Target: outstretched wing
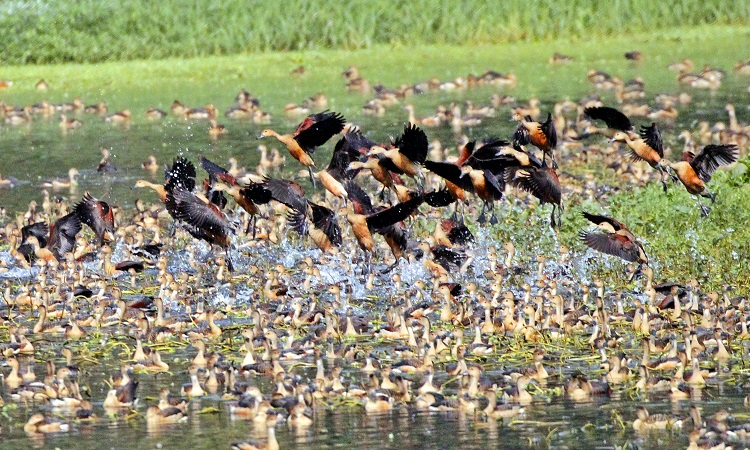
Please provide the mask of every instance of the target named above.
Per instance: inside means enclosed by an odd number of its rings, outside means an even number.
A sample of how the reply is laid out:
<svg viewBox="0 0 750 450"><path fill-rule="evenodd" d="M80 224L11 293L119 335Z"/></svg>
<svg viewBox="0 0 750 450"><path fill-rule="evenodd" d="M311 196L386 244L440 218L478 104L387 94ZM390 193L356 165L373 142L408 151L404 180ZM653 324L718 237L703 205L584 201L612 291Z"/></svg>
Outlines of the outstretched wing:
<svg viewBox="0 0 750 450"><path fill-rule="evenodd" d="M203 168L209 175L211 182L217 182L217 176L221 174L226 174L229 172L224 168L202 156L200 158L200 163Z"/></svg>
<svg viewBox="0 0 750 450"><path fill-rule="evenodd" d="M540 127L542 131L547 138L551 147L552 148L556 148L557 144L557 134L553 119L550 112L548 113L548 117L546 121L542 123Z"/></svg>
<svg viewBox="0 0 750 450"><path fill-rule="evenodd" d="M443 162L437 162L426 160L424 163L426 169L444 179L460 187L460 188L470 192L474 192L474 187L469 177L464 173L462 169L454 164Z"/></svg>
<svg viewBox="0 0 750 450"><path fill-rule="evenodd" d="M593 214L583 211L582 210L582 215L588 220L593 223L598 225L603 222L609 223L614 229L616 231L624 228L623 224L616 220L612 218L603 215L599 215Z"/></svg>
<svg viewBox="0 0 750 450"><path fill-rule="evenodd" d="M650 126L642 126L641 129L640 134L645 143L659 154L660 158L664 156L663 147L663 142L660 131L657 126L655 122Z"/></svg>
<svg viewBox="0 0 750 450"><path fill-rule="evenodd" d="M560 205L562 195L559 180L553 169L546 167L539 168L533 167L523 167L506 170L506 181L512 185L530 193L545 203L550 203Z"/></svg>
<svg viewBox="0 0 750 450"><path fill-rule="evenodd" d="M598 251L619 257L630 262L638 262L640 254L639 248L637 244L618 234L610 233L588 232L582 232L580 235L584 243L591 248Z"/></svg>
<svg viewBox="0 0 750 450"><path fill-rule="evenodd" d="M369 228L375 232L406 219L425 201L422 195L417 195L407 201L399 203L390 208L385 209L377 213L367 216L366 220Z"/></svg>
<svg viewBox="0 0 750 450"><path fill-rule="evenodd" d="M345 182L345 189L347 192L348 199L352 204L354 214L369 215L373 208L372 201L368 194L358 185L354 181Z"/></svg>
<svg viewBox="0 0 750 450"><path fill-rule="evenodd" d="M526 127L521 123L519 123L514 132L513 137L513 141L514 147L519 146L528 145L531 141L530 134Z"/></svg>
<svg viewBox="0 0 750 450"><path fill-rule="evenodd" d="M632 131L633 126L628 117L620 111L614 108L603 106L599 107L591 107L584 109L584 114L592 120L601 120L605 122L608 128L624 131Z"/></svg>
<svg viewBox="0 0 750 450"><path fill-rule="evenodd" d="M707 183L711 180L712 175L719 166L731 164L737 161L739 156L739 148L735 145L708 145L703 148L701 152L690 161L690 164L696 172L701 180Z"/></svg>
<svg viewBox="0 0 750 450"><path fill-rule="evenodd" d="M316 147L324 144L335 135L341 132L344 128L345 120L341 114L327 111L307 117L312 119L312 123L308 126L295 134L294 138L300 146L303 149L308 153L313 153Z"/></svg>
<svg viewBox="0 0 750 450"><path fill-rule="evenodd" d="M395 143L396 147L398 147L400 153L416 164L423 164L425 161L428 153L429 143L426 134L420 128L413 124L409 124L405 126L403 134Z"/></svg>
<svg viewBox="0 0 750 450"><path fill-rule="evenodd" d="M216 234L226 233L229 227L228 223L219 209L214 205L205 202L191 192L183 189L177 189L167 195L167 208L174 212L174 218L182 221L200 230L206 230Z"/></svg>
<svg viewBox="0 0 750 450"><path fill-rule="evenodd" d="M312 222L314 227L319 230L322 231L331 243L336 246L340 246L343 242L341 229L336 220L335 213L330 209L324 206L309 202L312 212Z"/></svg>
<svg viewBox="0 0 750 450"><path fill-rule="evenodd" d="M37 222L32 224L24 226L21 230L22 238L22 242L24 242L31 236L36 237L39 243L40 247L45 247L47 242L47 237L49 233L49 228L45 222Z"/></svg>
<svg viewBox="0 0 750 450"><path fill-rule="evenodd" d="M282 179L268 178L268 177L264 179L263 184L268 191L270 191L272 199L281 203L292 209L298 210L302 210L306 208L306 201L304 191L300 185L294 181Z"/></svg>
<svg viewBox="0 0 750 450"><path fill-rule="evenodd" d="M50 228L50 237L47 247L58 260L62 259L63 255L73 250L75 243L75 238L77 234L81 230L82 226L80 218L77 213L74 211L57 220Z"/></svg>
<svg viewBox="0 0 750 450"><path fill-rule="evenodd" d="M191 192L195 187L196 169L192 162L183 157L177 157L174 161L171 167L165 171L165 190L170 191L177 187L181 187Z"/></svg>

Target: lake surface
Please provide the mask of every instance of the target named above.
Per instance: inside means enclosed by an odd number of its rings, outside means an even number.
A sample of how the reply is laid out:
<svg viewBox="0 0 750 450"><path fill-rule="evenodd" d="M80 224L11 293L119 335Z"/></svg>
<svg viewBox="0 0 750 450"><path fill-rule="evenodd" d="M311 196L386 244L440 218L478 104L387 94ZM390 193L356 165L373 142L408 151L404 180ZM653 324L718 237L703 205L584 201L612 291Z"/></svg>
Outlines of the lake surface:
<svg viewBox="0 0 750 450"><path fill-rule="evenodd" d="M258 144L278 147L277 143L257 140L261 128L292 131L300 118L285 118L282 111L286 102L298 102L320 90L329 97L329 108L341 112L377 142L400 134L407 116L401 105L393 107L382 119L363 116L360 109L367 97L343 91L344 82L329 66L326 78L313 75L309 83L274 73L266 84L256 68L248 75L216 80L186 77L180 65L171 76L146 72L141 87L130 81L121 87L69 77L58 82L66 86L65 92L0 91L0 100L18 106L48 98L54 103L80 96L88 104L106 100L112 112L129 107L135 118L128 128L108 123L96 115L73 114L83 122L83 128L61 134L56 115L48 119L36 118L29 127L0 125L0 173L20 180L16 188L0 190L0 204L10 215L25 210L29 200L42 201L41 180L64 177L71 166L80 169L79 187L49 192L75 200L86 192L130 211L136 197L156 200L152 193L131 189L136 179L162 180L161 171L153 177L139 167L152 154L162 165L181 154L196 162L201 154L222 165L232 156L251 171L259 162ZM578 403L560 394L565 381L578 370L596 380L605 373L586 342L588 329L566 342L541 342L547 353L546 367L559 376L529 388L536 398L515 420L494 421L475 414L421 411L412 406L397 405L391 414L365 415L361 406L334 400L317 408L312 428L299 430L281 424L276 430L281 448L520 448L680 448L689 444L685 432L657 432L651 435L636 435L631 426L636 406L646 405L651 413L664 412L687 418L689 405L700 404L706 417L720 408L729 408L739 420L749 416L743 400L748 390L748 370L737 360L689 401L670 402L666 394L639 394L630 388L616 388L611 396ZM137 374L140 415L127 416L127 411L108 416L100 405L108 389L105 380L129 357L115 341L134 348L134 338L116 330L74 344L57 337L32 339L38 349L34 369L42 379L46 359L65 364L58 351L62 344L74 346L78 358L96 355L81 362L80 386L88 386L98 421L72 423L70 432L30 438L23 430L23 423L37 410L52 416L60 413L45 405L14 403L4 390L5 405L0 422L0 448L228 448L230 443L250 438L265 439L265 429L231 416L220 391L191 401L188 422L149 430L144 421L145 405L155 404L162 386L176 393L189 378L186 367L196 350L182 342L159 348L171 368L170 374ZM613 70L626 80L642 73L647 80L648 103L656 93L682 91L664 65L688 44L674 44L675 49L655 55L653 66L631 64L614 58L581 60L552 70L544 60L552 50L535 48L536 59L511 65L507 54L499 58L498 71L515 70L523 80L517 89L484 87L458 92L442 92L411 97L419 116L430 114L438 104L469 101L487 105L493 93L512 95L523 105L533 95L541 99L543 112L563 98L578 99L592 90L584 74L591 67ZM270 124L262 125L218 117L230 132L216 141L209 139L207 121L187 121L171 116L153 123L142 116L149 106L167 110L175 98L193 107L212 102L223 112L241 87L259 95L262 108L274 115ZM725 103L735 102L740 117L748 117L748 79L729 74L719 92L688 90L694 99L666 129L694 128L699 121L726 121ZM494 336L498 354L470 361L483 364L489 377L500 378L504 371L530 367L534 345L520 345L514 337ZM287 235L278 249L237 252L239 272L254 264L270 270L269 258L294 268L306 256L320 255ZM349 280L333 266L323 270L326 283L349 281L355 293L351 303L359 313L373 308L381 316L390 295L397 295L388 276L378 276L378 288L366 293L360 280ZM519 295L522 282L534 283L536 252L558 244L546 227L546 213L531 219L525 240L538 241L533 248L521 251L522 272L510 287ZM240 310L260 291L258 280L241 275L235 285L209 286L206 301L224 309L229 304ZM483 250L492 245L499 247L511 231L501 228L477 231L475 270L460 282L487 283L481 272L489 266ZM498 109L496 117L486 119L482 125L462 131L471 138L509 137L516 124L510 121L510 105ZM568 269L548 265L548 273L558 275L572 290L576 283L589 282L595 275L580 259ZM472 55L449 55L450 68L431 72L443 79L491 68L477 63L460 65ZM418 83L430 68L424 61L427 55L417 55L418 63L413 75L405 67L382 78L391 82ZM207 344L237 364L241 358L237 350L243 339L234 327L229 340ZM120 281L128 300L146 292L154 294L157 284L154 269L141 277L137 289L127 290L125 278ZM110 149L117 172L106 176L96 172L101 146ZM355 342L389 361L392 345L362 337ZM448 126L426 130L430 139L438 139L447 147L455 147L457 136ZM418 262L400 269L405 285L430 276ZM639 354L640 338L621 325L622 349L632 355ZM301 364L282 363L288 370L304 378L315 376L315 364L310 357ZM357 363L344 362L344 378L354 384L366 383ZM287 165L274 175L293 178L301 167L287 154ZM18 269L5 278L21 285L30 282L29 272ZM333 144L329 144L314 155L319 167L326 165ZM169 269L176 273L190 269L173 254ZM247 318L237 315L221 325L229 327L247 324ZM267 378L252 378L266 394L274 388ZM728 70L735 61L722 53L720 61L709 60ZM217 71L238 70L230 58ZM459 384L454 379L443 391L454 395ZM670 132L667 141L678 152L681 145ZM747 355L746 344L732 343L737 353ZM422 374L412 374L413 388L422 384ZM481 51L483 63L491 64L486 47ZM438 383L450 380L446 373L437 373ZM611 93L601 93L608 104L613 104ZM108 349L105 355L93 353L97 348ZM645 118L636 118L637 125L650 122ZM200 243L201 253L208 254L208 247ZM7 338L7 324L0 333ZM414 233L424 232L418 223ZM0 256L8 261L6 248Z"/></svg>

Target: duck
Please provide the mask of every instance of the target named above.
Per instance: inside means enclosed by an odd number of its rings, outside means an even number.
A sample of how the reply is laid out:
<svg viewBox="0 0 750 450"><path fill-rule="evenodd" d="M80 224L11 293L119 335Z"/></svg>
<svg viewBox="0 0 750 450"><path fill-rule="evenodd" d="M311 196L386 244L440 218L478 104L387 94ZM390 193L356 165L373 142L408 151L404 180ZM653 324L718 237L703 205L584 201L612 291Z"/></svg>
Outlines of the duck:
<svg viewBox="0 0 750 450"><path fill-rule="evenodd" d="M68 432L70 428L68 424L58 419L48 418L39 412L31 416L24 426L24 431L29 434Z"/></svg>
<svg viewBox="0 0 750 450"><path fill-rule="evenodd" d="M277 413L270 411L265 415L265 422L267 433L267 441L263 442L246 441L233 443L230 447L234 450L279 450L279 444L276 437L275 429L277 422Z"/></svg>
<svg viewBox="0 0 750 450"><path fill-rule="evenodd" d="M662 181L664 192L668 191L666 181L667 172L662 161L664 157L664 148L660 130L654 122L649 126L642 126L640 132L640 137L635 137L632 133L628 133L620 131L614 134L609 142L617 142L626 143L631 152L632 158L637 161L641 160L645 161L653 168L659 170L662 174Z"/></svg>
<svg viewBox="0 0 750 450"><path fill-rule="evenodd" d="M65 114L61 114L59 120L59 126L63 133L67 132L69 130L77 129L81 128L83 124L80 120L73 118L68 118Z"/></svg>
<svg viewBox="0 0 750 450"><path fill-rule="evenodd" d="M668 70L674 71L682 73L683 72L688 72L694 70L695 66L692 60L686 58L682 60L672 63L667 66Z"/></svg>
<svg viewBox="0 0 750 450"><path fill-rule="evenodd" d="M533 120L531 115L521 116L515 112L513 119L520 122L514 133L513 138L514 142L522 146L530 143L543 151L544 157L543 159L549 156L552 162L552 167L557 169L557 165L554 155L554 151L557 145L557 133L551 113L549 113L546 121L541 123Z"/></svg>
<svg viewBox="0 0 750 450"><path fill-rule="evenodd" d="M158 164L155 156L153 155L149 155L146 161L145 161L141 164L141 168L153 174L159 170L160 168L159 164Z"/></svg>
<svg viewBox="0 0 750 450"><path fill-rule="evenodd" d="M132 115L129 109L124 109L124 110L117 112L111 114L105 117L105 121L108 122L118 124L126 125L130 123L132 119Z"/></svg>
<svg viewBox="0 0 750 450"><path fill-rule="evenodd" d="M365 412L369 414L380 414L390 412L393 408L394 399L384 390L379 388L379 390L371 391L364 399L364 404Z"/></svg>
<svg viewBox="0 0 750 450"><path fill-rule="evenodd" d="M540 106L541 104L540 100L534 97L528 100L528 106L520 106L513 108L512 113L512 118L515 122L528 116L532 118L532 120L537 117L538 117L541 112ZM494 100L492 104L495 104Z"/></svg>
<svg viewBox="0 0 750 450"><path fill-rule="evenodd" d="M445 115L437 114L433 116L420 117L416 117L415 112L414 106L408 102L403 108L408 112L408 122L412 124L427 127L436 127L440 125L445 119Z"/></svg>
<svg viewBox="0 0 750 450"><path fill-rule="evenodd" d="M629 51L625 53L624 54L625 59L632 61L639 62L643 60L643 56L642 52L638 51Z"/></svg>
<svg viewBox="0 0 750 450"><path fill-rule="evenodd" d="M218 111L215 106L211 104L208 104L203 107L191 108L186 109L183 114L186 119L199 119L197 120L205 119L207 120L216 118L218 114Z"/></svg>
<svg viewBox="0 0 750 450"><path fill-rule="evenodd" d="M198 379L198 373L199 367L192 363L188 369L191 379L190 383L184 384L181 389L180 394L181 395L189 397L189 398L202 396L206 394Z"/></svg>
<svg viewBox="0 0 750 450"><path fill-rule="evenodd" d="M494 420L512 418L522 414L525 410L517 403L497 404L497 394L494 389L490 389L485 395L488 400L488 404L483 411L488 418Z"/></svg>
<svg viewBox="0 0 750 450"><path fill-rule="evenodd" d="M410 176L416 177L421 175L421 171L420 166L424 164L429 150L429 142L423 130L416 125L410 124L405 126L404 130L400 138L397 139L393 147L388 149L378 146L373 146L367 154L367 156L376 156L385 158L391 162L397 169Z"/></svg>
<svg viewBox="0 0 750 450"><path fill-rule="evenodd" d="M682 420L665 414L657 414L651 415L645 407L639 406L637 409L637 416L632 425L633 429L638 432L648 432L653 430L678 429L682 427Z"/></svg>
<svg viewBox="0 0 750 450"><path fill-rule="evenodd" d="M361 76L357 67L352 65L343 72L342 75L347 81L346 85L346 89L350 92L356 92L365 93L370 92L371 88L369 81Z"/></svg>
<svg viewBox="0 0 750 450"><path fill-rule="evenodd" d="M226 135L228 131L225 126L220 124L214 119L210 119L209 136L213 139L217 139L221 136Z"/></svg>
<svg viewBox="0 0 750 450"><path fill-rule="evenodd" d="M294 134L286 134L282 135L271 129L264 129L257 138L273 137L286 146L292 156L308 169L311 182L315 187L315 181L312 167L315 167L315 163L311 156L317 147L322 145L344 129L345 120L342 115L334 112L324 111L324 112L308 116L297 128Z"/></svg>
<svg viewBox="0 0 750 450"><path fill-rule="evenodd" d="M79 172L77 168L70 168L68 171L68 180L51 180L43 181L41 184L42 187L50 187L54 189L58 189L73 188L78 185L78 180Z"/></svg>
<svg viewBox="0 0 750 450"><path fill-rule="evenodd" d="M556 65L563 64L571 62L575 60L573 57L569 56L556 52L549 58L548 63L551 65Z"/></svg>
<svg viewBox="0 0 750 450"><path fill-rule="evenodd" d="M711 210L700 201L701 197L710 199L713 204L717 197L707 189L706 184L711 180L713 173L718 167L735 163L739 158L739 147L733 144L706 145L697 155L690 152L683 153L683 161L675 162L667 162L666 166L672 169L680 181L689 193L698 197L702 216L707 216Z"/></svg>
<svg viewBox="0 0 750 450"><path fill-rule="evenodd" d="M166 117L167 113L164 111L160 109L156 108L149 108L145 113L145 115L148 119L153 120L160 120Z"/></svg>
<svg viewBox="0 0 750 450"><path fill-rule="evenodd" d="M116 166L110 161L111 155L110 149L103 147L100 150L102 157L97 167L97 172L103 174L111 174L117 172Z"/></svg>
<svg viewBox="0 0 750 450"><path fill-rule="evenodd" d="M220 176L220 178L225 180L232 184L217 183L212 187L216 191L223 191L230 195L241 208L251 216L244 234L248 234L251 228L253 239L256 235L256 225L257 217L260 213L259 205L268 204L272 198L272 192L262 183L251 183L245 186L241 186L234 177L228 176L224 177Z"/></svg>
<svg viewBox="0 0 750 450"><path fill-rule="evenodd" d="M617 256L627 261L642 264L648 264L648 258L644 251L643 246L627 228L624 224L610 217L593 214L583 211L582 214L585 218L598 227L603 232L581 232L580 237L587 246L595 250L612 255Z"/></svg>
<svg viewBox="0 0 750 450"><path fill-rule="evenodd" d="M158 408L160 407L154 405L148 407L146 411L146 421L149 426L156 426L166 424L172 424L187 421L188 416L184 411L176 407Z"/></svg>

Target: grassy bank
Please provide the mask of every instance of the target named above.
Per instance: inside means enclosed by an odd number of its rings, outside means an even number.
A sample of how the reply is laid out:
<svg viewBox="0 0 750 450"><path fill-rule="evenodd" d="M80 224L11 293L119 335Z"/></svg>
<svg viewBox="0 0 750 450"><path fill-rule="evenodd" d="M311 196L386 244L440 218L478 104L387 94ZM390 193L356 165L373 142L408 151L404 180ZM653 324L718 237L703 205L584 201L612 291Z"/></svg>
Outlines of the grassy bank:
<svg viewBox="0 0 750 450"><path fill-rule="evenodd" d="M706 24L746 24L750 19L750 0L684 0L673 2L653 2L641 0L619 0L611 2L591 0L529 2L521 0L471 0L437 3L426 0L403 2L392 0L355 0L347 2L326 2L319 0L257 1L163 0L156 2L141 0L122 2L111 0L54 1L48 0L15 0L0 3L0 42L5 43L0 62L7 64L78 62L215 55L277 50L324 49L328 48L351 49L368 48L377 44L435 44L495 43L563 37L586 38Z"/></svg>

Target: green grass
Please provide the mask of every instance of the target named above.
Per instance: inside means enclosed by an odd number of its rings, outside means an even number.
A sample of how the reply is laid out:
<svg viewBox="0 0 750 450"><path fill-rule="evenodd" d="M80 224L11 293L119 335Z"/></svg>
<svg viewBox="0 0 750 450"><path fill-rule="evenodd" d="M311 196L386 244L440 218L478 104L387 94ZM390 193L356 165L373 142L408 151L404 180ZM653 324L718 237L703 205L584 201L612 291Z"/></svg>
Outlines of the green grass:
<svg viewBox="0 0 750 450"><path fill-rule="evenodd" d="M655 182L643 187L624 189L603 202L579 202L575 200L568 203L568 223L564 226L562 241L573 242L576 249L583 249L575 234L577 230L591 226L580 215L581 210L609 214L626 224L644 245L652 266L657 274L656 282L669 281L684 282L691 278L696 278L704 289L719 289L725 284L729 284L743 294L750 292L750 281L746 275L750 270L750 228L741 225L750 222L750 210L746 206L750 201L750 181L747 170L750 158L746 158L730 170L719 170L710 183L710 189L717 194L716 204L705 203L712 209L708 217L701 217L697 199L687 193L679 182L670 184L668 192L664 193L660 184Z"/></svg>
<svg viewBox="0 0 750 450"><path fill-rule="evenodd" d="M112 0L53 1L48 0L13 0L0 3L0 42L4 43L0 62L7 64L37 64L67 62L91 62L232 54L247 52L323 49L363 49L376 45L453 44L501 43L566 37L586 40L596 37L710 24L746 24L750 18L750 0L684 0L665 2L638 0L580 0L561 2L550 0L531 2L524 0L472 0L441 2L422 0L403 2L392 0L355 0L344 2L313 0L261 1L161 0L157 2L142 0L123 2Z"/></svg>

